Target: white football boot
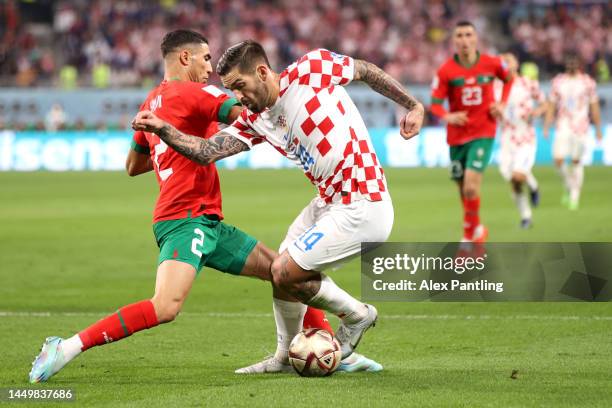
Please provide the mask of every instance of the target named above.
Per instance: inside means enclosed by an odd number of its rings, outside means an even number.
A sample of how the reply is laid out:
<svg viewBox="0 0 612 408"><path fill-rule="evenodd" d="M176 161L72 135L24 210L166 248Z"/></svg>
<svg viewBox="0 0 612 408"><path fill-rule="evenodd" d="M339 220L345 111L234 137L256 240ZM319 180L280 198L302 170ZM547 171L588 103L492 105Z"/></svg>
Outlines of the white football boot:
<svg viewBox="0 0 612 408"><path fill-rule="evenodd" d="M292 367L288 362L284 363L275 358L275 356L271 356L266 358L262 361L249 366L237 369L234 373L241 374L253 374L276 373L290 373L294 371Z"/></svg>
<svg viewBox="0 0 612 408"><path fill-rule="evenodd" d="M358 345L364 333L371 327L375 326L377 318L377 310L373 305L365 304L368 311L367 315L361 320L355 323L349 324L345 323L342 319L338 329L335 335L336 339L340 342L342 353L342 358L344 359L351 355L353 351Z"/></svg>

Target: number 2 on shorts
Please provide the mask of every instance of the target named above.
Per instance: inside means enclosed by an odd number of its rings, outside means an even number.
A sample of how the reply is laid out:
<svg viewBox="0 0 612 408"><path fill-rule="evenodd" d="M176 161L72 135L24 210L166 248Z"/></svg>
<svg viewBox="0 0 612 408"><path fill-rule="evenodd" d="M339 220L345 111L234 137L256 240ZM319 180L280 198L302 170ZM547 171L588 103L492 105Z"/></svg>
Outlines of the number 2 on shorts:
<svg viewBox="0 0 612 408"><path fill-rule="evenodd" d="M192 239L191 249L192 253L198 256L198 257L202 257L203 253L202 253L201 249L203 249L204 237L204 232L198 228L194 228L194 234L197 236Z"/></svg>

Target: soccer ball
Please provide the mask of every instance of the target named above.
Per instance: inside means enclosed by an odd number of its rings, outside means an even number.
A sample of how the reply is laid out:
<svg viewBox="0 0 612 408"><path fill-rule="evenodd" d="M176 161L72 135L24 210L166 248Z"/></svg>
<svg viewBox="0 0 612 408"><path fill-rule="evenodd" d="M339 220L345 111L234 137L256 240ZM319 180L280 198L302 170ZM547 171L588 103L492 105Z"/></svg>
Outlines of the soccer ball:
<svg viewBox="0 0 612 408"><path fill-rule="evenodd" d="M299 375L305 377L319 377L331 375L337 369L340 364L342 355L339 342L332 334L325 330L313 328L304 331L295 336L289 347L289 360L292 366Z"/></svg>

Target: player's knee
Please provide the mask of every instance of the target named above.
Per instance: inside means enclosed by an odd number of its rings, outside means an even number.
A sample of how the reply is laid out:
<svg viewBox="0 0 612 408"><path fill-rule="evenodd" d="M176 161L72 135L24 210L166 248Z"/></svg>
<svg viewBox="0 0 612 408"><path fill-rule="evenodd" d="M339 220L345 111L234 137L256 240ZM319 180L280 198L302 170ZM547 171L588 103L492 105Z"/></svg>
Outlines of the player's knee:
<svg viewBox="0 0 612 408"><path fill-rule="evenodd" d="M291 280L289 279L289 275L286 270L286 262L283 261L282 257L278 257L271 263L271 269L272 281L274 285L278 288L285 289L289 289L291 285Z"/></svg>
<svg viewBox="0 0 612 408"><path fill-rule="evenodd" d="M270 270L273 284L277 287L281 287L282 282L283 284L282 269L282 261L277 257L271 264Z"/></svg>
<svg viewBox="0 0 612 408"><path fill-rule="evenodd" d="M175 320L179 313L181 309L182 305L182 301L174 300L160 300L155 298L151 300L153 302L157 317L159 323L167 323Z"/></svg>
<svg viewBox="0 0 612 408"><path fill-rule="evenodd" d="M513 173L512 175L511 182L514 184L519 186L526 181L526 177L524 174L520 173Z"/></svg>
<svg viewBox="0 0 612 408"><path fill-rule="evenodd" d="M463 190L463 196L468 199L473 199L478 197L478 189L476 186L472 185L464 185Z"/></svg>

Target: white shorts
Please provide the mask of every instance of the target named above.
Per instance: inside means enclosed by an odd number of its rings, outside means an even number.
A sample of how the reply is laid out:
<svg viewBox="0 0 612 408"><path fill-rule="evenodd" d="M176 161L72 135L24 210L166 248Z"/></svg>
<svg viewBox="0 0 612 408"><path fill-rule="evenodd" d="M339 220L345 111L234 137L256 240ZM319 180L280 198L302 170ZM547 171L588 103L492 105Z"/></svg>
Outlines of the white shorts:
<svg viewBox="0 0 612 408"><path fill-rule="evenodd" d="M581 160L585 151L588 138L586 134L577 134L566 128L557 128L555 132L555 138L553 144L553 158L558 159L564 159L569 156L573 161Z"/></svg>
<svg viewBox="0 0 612 408"><path fill-rule="evenodd" d="M284 240L281 244L279 252L287 250L294 261L301 267L307 270L321 271L325 269L338 267L342 263L359 254L362 242L382 242L386 241L392 229L394 217L393 206L390 200L372 202L364 199L349 204L335 203L326 205L323 200L317 197L306 206L290 226Z"/></svg>
<svg viewBox="0 0 612 408"><path fill-rule="evenodd" d="M512 177L512 173L520 173L526 175L530 173L535 162L536 154L536 144L529 144L515 145L509 144L502 147L500 153L499 166L500 172L505 180L509 181Z"/></svg>

